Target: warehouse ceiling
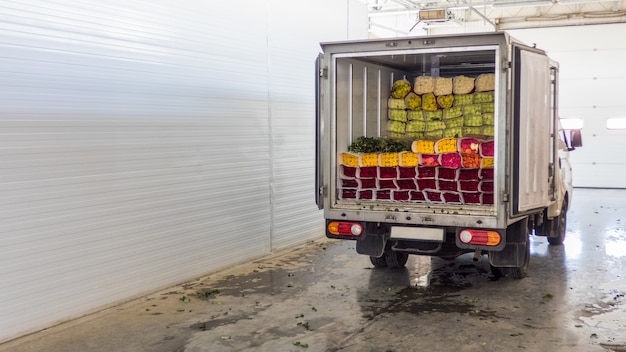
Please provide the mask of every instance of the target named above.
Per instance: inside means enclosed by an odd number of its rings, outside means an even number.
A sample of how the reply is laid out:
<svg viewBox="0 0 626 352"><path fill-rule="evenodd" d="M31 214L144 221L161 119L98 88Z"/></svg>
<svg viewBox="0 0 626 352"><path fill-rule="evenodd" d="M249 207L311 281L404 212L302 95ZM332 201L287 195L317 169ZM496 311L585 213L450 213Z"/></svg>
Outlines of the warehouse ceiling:
<svg viewBox="0 0 626 352"><path fill-rule="evenodd" d="M368 6L368 14L371 26L395 31L399 34L419 34L414 32L416 28L425 29L444 26L458 26L467 27L473 25L487 27L493 30L500 30L565 26L597 24L619 23L626 22L626 0L617 1L589 0L431 0L365 0Z"/></svg>

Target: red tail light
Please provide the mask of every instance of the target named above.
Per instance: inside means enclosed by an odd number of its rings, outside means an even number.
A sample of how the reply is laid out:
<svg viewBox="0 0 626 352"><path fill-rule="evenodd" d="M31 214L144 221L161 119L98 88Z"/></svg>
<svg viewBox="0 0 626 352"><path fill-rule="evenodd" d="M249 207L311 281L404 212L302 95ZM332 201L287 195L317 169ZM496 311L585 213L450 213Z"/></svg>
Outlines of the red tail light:
<svg viewBox="0 0 626 352"><path fill-rule="evenodd" d="M363 227L360 223L352 222L330 222L327 227L330 234L336 235L351 236L356 236L354 237L360 236L363 232Z"/></svg>
<svg viewBox="0 0 626 352"><path fill-rule="evenodd" d="M496 246L501 243L501 237L499 233L495 231L484 230L470 229L465 229L459 232L459 239L462 243L475 245Z"/></svg>

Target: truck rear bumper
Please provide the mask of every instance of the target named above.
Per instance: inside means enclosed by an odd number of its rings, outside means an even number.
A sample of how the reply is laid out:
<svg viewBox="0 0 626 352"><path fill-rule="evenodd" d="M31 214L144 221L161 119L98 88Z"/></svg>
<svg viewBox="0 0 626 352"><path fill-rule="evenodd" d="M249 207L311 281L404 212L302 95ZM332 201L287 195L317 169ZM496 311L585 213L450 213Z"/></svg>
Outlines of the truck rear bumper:
<svg viewBox="0 0 626 352"><path fill-rule="evenodd" d="M477 250L492 251L502 251L506 245L506 230L471 227L443 226L431 226L409 225L394 223L355 222L334 220L327 220L326 237L336 239L355 240L358 253L377 257L381 255L386 245L390 240L393 250L413 254L446 257L454 257L464 253ZM354 224L360 225L363 230L359 235L344 233L339 234L328 229L336 223L342 223L349 224L343 227L347 229ZM488 233L498 240L487 241L485 236L484 242L467 242L467 234L461 239L461 231L474 233L477 239L483 241L482 235Z"/></svg>

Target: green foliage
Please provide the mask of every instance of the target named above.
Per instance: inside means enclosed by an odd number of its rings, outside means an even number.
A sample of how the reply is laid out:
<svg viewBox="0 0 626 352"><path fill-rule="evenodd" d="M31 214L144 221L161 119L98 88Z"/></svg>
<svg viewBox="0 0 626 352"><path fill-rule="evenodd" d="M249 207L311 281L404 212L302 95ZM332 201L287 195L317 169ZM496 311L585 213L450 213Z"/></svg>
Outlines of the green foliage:
<svg viewBox="0 0 626 352"><path fill-rule="evenodd" d="M362 136L357 138L356 141L349 146L349 151L359 153L389 152L411 151L411 141L397 140L385 138L367 137Z"/></svg>
<svg viewBox="0 0 626 352"><path fill-rule="evenodd" d="M356 141L349 146L349 151L360 153L367 153L374 152L378 151L381 147L381 139L373 137L367 137L361 136L363 137L358 137Z"/></svg>

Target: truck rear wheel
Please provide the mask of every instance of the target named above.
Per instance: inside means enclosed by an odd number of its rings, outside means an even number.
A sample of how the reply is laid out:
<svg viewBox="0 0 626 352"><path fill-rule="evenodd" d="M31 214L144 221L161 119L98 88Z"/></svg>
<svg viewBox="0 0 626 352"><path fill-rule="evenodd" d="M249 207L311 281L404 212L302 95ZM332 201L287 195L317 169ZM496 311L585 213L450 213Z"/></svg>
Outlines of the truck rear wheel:
<svg viewBox="0 0 626 352"><path fill-rule="evenodd" d="M387 267L387 263L384 253L383 256L379 257L370 256L370 262L377 268L385 268Z"/></svg>
<svg viewBox="0 0 626 352"><path fill-rule="evenodd" d="M508 226L506 235L507 241L507 245L504 250L490 253L490 261L492 274L497 278L505 276L509 276L515 279L521 279L526 277L530 259L530 241L529 236L530 230L528 227L529 222L528 217Z"/></svg>
<svg viewBox="0 0 626 352"><path fill-rule="evenodd" d="M512 267L506 268L506 273L514 279L521 279L526 277L529 265L530 257L531 256L530 251L530 240L526 240L526 253L524 261L522 266L518 267Z"/></svg>
<svg viewBox="0 0 626 352"><path fill-rule="evenodd" d="M551 230L547 239L550 245L559 245L563 244L565 238L567 217L567 205L566 201L564 201L561 208L561 211L558 217L552 220L553 224L552 225L552 232Z"/></svg>
<svg viewBox="0 0 626 352"><path fill-rule="evenodd" d="M504 268L498 267L491 265L490 266L491 272L495 279L498 279L506 276L506 273L504 272Z"/></svg>
<svg viewBox="0 0 626 352"><path fill-rule="evenodd" d="M404 268L408 259L409 254L408 254L404 252L393 251L390 247L388 251L386 250L384 256L386 260L387 264L388 267L393 269L396 268Z"/></svg>
<svg viewBox="0 0 626 352"><path fill-rule="evenodd" d="M394 251L392 248L392 241L387 241L384 251L383 255L379 257L370 256L370 262L377 268L383 268L387 267L392 269L401 268L405 267L409 254L404 252Z"/></svg>
<svg viewBox="0 0 626 352"><path fill-rule="evenodd" d="M523 265L519 267L498 267L490 265L491 272L495 279L498 279L506 276L510 276L514 279L522 279L526 277L528 269L530 256L530 241L528 241L526 247L526 256Z"/></svg>

